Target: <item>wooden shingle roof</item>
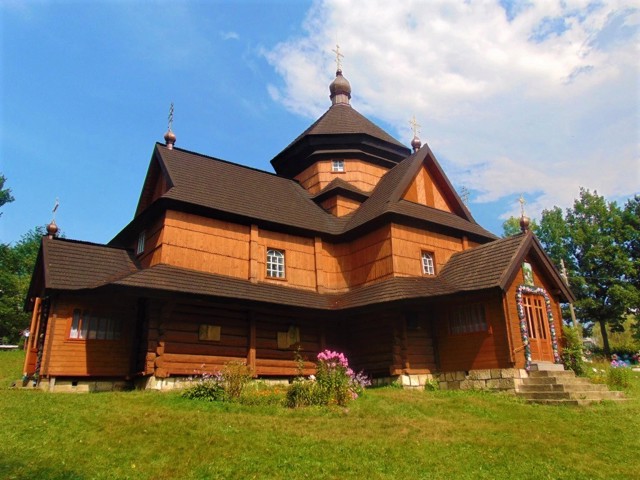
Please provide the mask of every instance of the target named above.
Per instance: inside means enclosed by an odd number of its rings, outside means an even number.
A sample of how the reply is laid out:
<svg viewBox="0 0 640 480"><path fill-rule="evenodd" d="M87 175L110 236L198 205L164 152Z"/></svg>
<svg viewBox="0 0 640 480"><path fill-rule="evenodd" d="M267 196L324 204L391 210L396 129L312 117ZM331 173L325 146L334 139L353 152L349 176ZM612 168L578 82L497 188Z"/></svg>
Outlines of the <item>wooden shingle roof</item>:
<svg viewBox="0 0 640 480"><path fill-rule="evenodd" d="M106 246L92 243L43 237L41 251L42 263L44 267L44 281L47 288L58 290L72 290L92 288L104 285L118 278L137 272L139 268L133 258L131 252L125 249Z"/></svg>
<svg viewBox="0 0 640 480"><path fill-rule="evenodd" d="M140 290L204 296L216 299L231 299L321 310L342 310L392 302L433 298L460 293L494 288L507 289L525 256L531 254L538 258L547 275L557 283L565 298L573 300L573 295L564 284L533 234L529 233L491 242L453 255L437 277L403 277L387 279L340 294L326 294L263 282L253 283L248 280L201 272L162 264L143 269L137 265L129 251L112 247L62 239L43 239L39 261L44 272L44 288L48 290L88 290L106 287L116 287Z"/></svg>

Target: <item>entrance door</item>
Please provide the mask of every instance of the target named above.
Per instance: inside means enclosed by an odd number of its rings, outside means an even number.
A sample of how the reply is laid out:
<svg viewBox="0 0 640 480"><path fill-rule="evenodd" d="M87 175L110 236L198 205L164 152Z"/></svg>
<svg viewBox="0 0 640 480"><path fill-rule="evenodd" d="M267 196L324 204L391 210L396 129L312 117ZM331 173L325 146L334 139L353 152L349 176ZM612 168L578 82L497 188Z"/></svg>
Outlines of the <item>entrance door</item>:
<svg viewBox="0 0 640 480"><path fill-rule="evenodd" d="M523 306L526 318L530 343L532 360L545 361L553 362L554 360L549 324L543 297L539 295L523 295Z"/></svg>

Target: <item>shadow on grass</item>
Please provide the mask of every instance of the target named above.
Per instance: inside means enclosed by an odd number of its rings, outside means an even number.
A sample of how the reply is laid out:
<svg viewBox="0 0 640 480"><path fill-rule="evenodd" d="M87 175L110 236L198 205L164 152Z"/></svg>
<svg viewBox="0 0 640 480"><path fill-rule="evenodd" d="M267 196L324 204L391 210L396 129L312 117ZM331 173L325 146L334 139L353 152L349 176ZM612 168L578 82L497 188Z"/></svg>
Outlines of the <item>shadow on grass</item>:
<svg viewBox="0 0 640 480"><path fill-rule="evenodd" d="M51 466L33 465L27 458L23 461L8 461L4 459L0 461L0 478L11 480L41 479L54 480L83 480L88 477L67 468L62 468L55 466Z"/></svg>

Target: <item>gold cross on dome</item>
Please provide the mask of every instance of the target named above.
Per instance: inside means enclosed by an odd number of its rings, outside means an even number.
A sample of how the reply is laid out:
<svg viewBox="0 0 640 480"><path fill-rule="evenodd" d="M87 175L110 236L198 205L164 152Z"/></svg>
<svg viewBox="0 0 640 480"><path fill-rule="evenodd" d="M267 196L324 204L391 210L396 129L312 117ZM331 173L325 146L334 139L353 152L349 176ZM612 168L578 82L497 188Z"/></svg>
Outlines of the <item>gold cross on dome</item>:
<svg viewBox="0 0 640 480"><path fill-rule="evenodd" d="M171 131L172 129L173 118L174 112L174 106L173 102L171 102L170 107L168 118L168 130Z"/></svg>
<svg viewBox="0 0 640 480"><path fill-rule="evenodd" d="M417 123L415 116L414 114L412 118L409 122L412 128L414 137L417 137L419 133L419 129L421 126L421 125Z"/></svg>
<svg viewBox="0 0 640 480"><path fill-rule="evenodd" d="M344 58L344 54L340 53L340 48L338 44L336 44L336 49L331 50L336 54L336 60L337 70L342 70L342 58Z"/></svg>
<svg viewBox="0 0 640 480"><path fill-rule="evenodd" d="M526 200L525 200L523 195L521 194L520 198L518 200L521 206L521 216L523 217L525 216L525 212L524 205L526 204Z"/></svg>
<svg viewBox="0 0 640 480"><path fill-rule="evenodd" d="M52 210L53 215L53 219L55 220L55 216L56 212L59 207L59 200L60 199L56 198L54 206Z"/></svg>

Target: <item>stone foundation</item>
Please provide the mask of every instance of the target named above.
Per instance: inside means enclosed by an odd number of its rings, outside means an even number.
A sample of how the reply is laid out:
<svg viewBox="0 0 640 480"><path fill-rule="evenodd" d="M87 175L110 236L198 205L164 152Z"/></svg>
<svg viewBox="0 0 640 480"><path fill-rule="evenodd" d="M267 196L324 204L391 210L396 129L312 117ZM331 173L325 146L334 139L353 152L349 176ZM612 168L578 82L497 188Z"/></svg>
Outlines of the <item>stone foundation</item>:
<svg viewBox="0 0 640 480"><path fill-rule="evenodd" d="M36 387L49 392L64 393L82 393L99 392L122 391L129 390L133 387L131 381L121 380L103 379L99 380L79 379L59 379L55 377L45 379L41 379Z"/></svg>
<svg viewBox="0 0 640 480"><path fill-rule="evenodd" d="M448 372L437 374L422 374L414 375L404 374L399 376L376 378L372 380L372 387L379 387L394 384L407 389L424 389L429 383L443 390L473 390L514 391L522 383L522 378L528 378L528 373L523 369L490 369Z"/></svg>
<svg viewBox="0 0 640 480"><path fill-rule="evenodd" d="M483 390L514 391L521 384L523 379L529 376L526 370L510 368L508 369L489 369L465 371L448 372L439 374L438 377L439 386L441 390Z"/></svg>

